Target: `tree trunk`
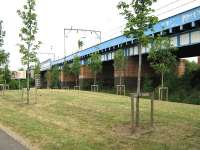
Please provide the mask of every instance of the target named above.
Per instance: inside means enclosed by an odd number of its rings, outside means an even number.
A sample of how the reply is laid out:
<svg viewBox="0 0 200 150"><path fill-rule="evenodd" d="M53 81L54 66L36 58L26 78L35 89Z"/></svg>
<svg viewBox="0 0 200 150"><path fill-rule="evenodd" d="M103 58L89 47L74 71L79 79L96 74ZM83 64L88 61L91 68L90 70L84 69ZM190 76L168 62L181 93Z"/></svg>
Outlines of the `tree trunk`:
<svg viewBox="0 0 200 150"><path fill-rule="evenodd" d="M154 124L154 90L151 94L151 109L150 122L151 126L155 125Z"/></svg>
<svg viewBox="0 0 200 150"><path fill-rule="evenodd" d="M94 72L94 85L96 85L96 72Z"/></svg>
<svg viewBox="0 0 200 150"><path fill-rule="evenodd" d="M121 85L121 69L120 71L120 87Z"/></svg>
<svg viewBox="0 0 200 150"><path fill-rule="evenodd" d="M30 83L29 78L29 63L28 63L27 76L27 104L29 104L29 93L30 89L29 84Z"/></svg>
<svg viewBox="0 0 200 150"><path fill-rule="evenodd" d="M122 82L121 84L122 80L121 82L121 76L122 72L121 71L123 70L120 70L120 96L122 93L122 86L121 88Z"/></svg>
<svg viewBox="0 0 200 150"><path fill-rule="evenodd" d="M27 104L29 104L29 98L30 84L30 83L29 79L30 81L29 77L30 78L29 74L30 72L30 68L29 64L30 66L29 62L30 64L29 60L30 62L29 58L30 44L28 44L28 56L27 69Z"/></svg>
<svg viewBox="0 0 200 150"><path fill-rule="evenodd" d="M161 100L163 100L163 95L164 91L163 93L164 81L164 73L162 71L161 76L161 88L162 86L161 93Z"/></svg>
<svg viewBox="0 0 200 150"><path fill-rule="evenodd" d="M163 89L164 85L164 73L162 71L161 76L162 76L161 79L161 83L162 81L161 86Z"/></svg>
<svg viewBox="0 0 200 150"><path fill-rule="evenodd" d="M76 86L78 86L78 77L76 77Z"/></svg>
<svg viewBox="0 0 200 150"><path fill-rule="evenodd" d="M139 61L138 68L138 72L137 87L137 93L136 108L136 127L139 127L139 121L140 119L139 112L140 114L139 109L139 101L141 90L141 74L142 60L142 52L141 54L142 49L142 45L140 44L139 43L138 49Z"/></svg>

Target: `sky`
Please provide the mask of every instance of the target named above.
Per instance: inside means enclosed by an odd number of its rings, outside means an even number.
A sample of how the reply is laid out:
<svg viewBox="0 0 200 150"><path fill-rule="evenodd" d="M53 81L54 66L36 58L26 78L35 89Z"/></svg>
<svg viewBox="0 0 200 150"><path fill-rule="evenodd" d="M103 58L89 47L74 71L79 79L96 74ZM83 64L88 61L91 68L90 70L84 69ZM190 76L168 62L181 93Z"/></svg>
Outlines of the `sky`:
<svg viewBox="0 0 200 150"><path fill-rule="evenodd" d="M38 26L39 30L38 35L38 39L43 43L39 50L39 58L41 62L49 58L53 58L53 55L48 55L43 53L55 53L56 59L64 57L64 37L63 32L64 28L79 28L93 30L97 30L102 32L102 41L121 35L124 27L125 21L122 16L119 15L119 11L116 7L120 0L36 0L37 4L36 10L38 15ZM18 37L20 29L21 24L21 20L16 13L17 9L21 9L24 4L25 4L26 0L0 0L0 20L3 20L3 25L6 32L5 42L4 49L10 53L10 65L11 70L17 70L22 67L20 58L21 58L17 44L20 42ZM156 11L155 14L161 19L163 19L176 14L200 5L200 0L159 0L154 6ZM69 32L65 38L66 49L67 55L77 51L78 49L77 42L80 38L84 43L83 49L91 46L98 43L99 40L96 34L88 32Z"/></svg>

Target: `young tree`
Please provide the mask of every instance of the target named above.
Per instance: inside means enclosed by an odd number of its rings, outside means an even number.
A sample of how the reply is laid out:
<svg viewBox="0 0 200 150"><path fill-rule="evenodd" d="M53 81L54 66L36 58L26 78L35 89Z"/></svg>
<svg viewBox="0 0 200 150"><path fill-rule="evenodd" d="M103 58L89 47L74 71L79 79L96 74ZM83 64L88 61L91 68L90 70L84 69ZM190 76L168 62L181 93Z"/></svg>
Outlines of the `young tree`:
<svg viewBox="0 0 200 150"><path fill-rule="evenodd" d="M162 37L158 36L154 41L151 48L148 57L149 62L150 60L150 64L154 70L160 74L161 74L161 86L163 89L164 85L164 77L165 73L169 72L172 67L176 65L176 61L177 62L175 53L177 50L171 43L169 38L167 37Z"/></svg>
<svg viewBox="0 0 200 150"><path fill-rule="evenodd" d="M33 63L37 61L36 54L37 54L36 50L38 50L41 44L41 42L36 40L36 35L38 31L37 20L37 15L35 10L36 2L35 0L27 0L26 4L22 7L24 8L20 10L17 10L18 15L21 17L23 23L19 36L21 40L21 43L17 45L19 45L19 50L22 55L22 59L21 57L22 63L23 65L27 65L27 102L29 105L29 100L30 82L30 67L31 63Z"/></svg>
<svg viewBox="0 0 200 150"><path fill-rule="evenodd" d="M63 77L65 81L65 76L69 75L71 73L71 69L69 64L65 61L63 67L63 73L64 77Z"/></svg>
<svg viewBox="0 0 200 150"><path fill-rule="evenodd" d="M35 65L34 72L34 73L36 76L40 74L40 63L39 62Z"/></svg>
<svg viewBox="0 0 200 150"><path fill-rule="evenodd" d="M4 80L6 84L7 83L9 82L11 78L10 76L10 72L8 67L8 63L9 53L6 53L4 49L3 50L4 41L5 33L6 33L3 29L3 21L0 21L0 67L2 67L1 71L2 75L2 80Z"/></svg>
<svg viewBox="0 0 200 150"><path fill-rule="evenodd" d="M145 33L144 32L149 29L151 30L154 24L155 24L158 22L158 18L152 15L153 10L154 11L151 7L153 3L157 1L158 0L132 0L130 3L121 1L118 5L118 10L119 8L122 12L121 13L127 21L126 26L124 30L124 34L127 36L132 38L136 38L138 41L138 48L139 62L138 71L137 90L136 110L136 125L138 128L139 124L139 99L141 91L141 77L142 57L142 53L141 55L142 47L146 47L150 40L150 37L145 35Z"/></svg>
<svg viewBox="0 0 200 150"><path fill-rule="evenodd" d="M41 83L40 78L40 63L39 62L35 65L34 72L35 86L35 88L39 88L40 86L40 81Z"/></svg>
<svg viewBox="0 0 200 150"><path fill-rule="evenodd" d="M8 84L11 80L11 73L9 69L8 64L6 64L3 71L4 79L6 84Z"/></svg>
<svg viewBox="0 0 200 150"><path fill-rule="evenodd" d="M121 49L120 49L116 51L114 57L114 65L115 69L119 71L119 80L120 78L119 82L120 80L119 84L122 85L122 74L126 64L126 57L124 55L124 51Z"/></svg>
<svg viewBox="0 0 200 150"><path fill-rule="evenodd" d="M66 62L64 62L63 69L64 76L68 75L68 73L69 75L71 70L69 69L71 69L69 64Z"/></svg>
<svg viewBox="0 0 200 150"><path fill-rule="evenodd" d="M3 24L2 26L3 22L3 21L0 20L0 66L5 65L8 63L9 53L6 53L4 49L3 50L4 41L5 33L6 33L3 29Z"/></svg>
<svg viewBox="0 0 200 150"><path fill-rule="evenodd" d="M101 72L102 70L102 66L101 55L97 53L93 53L90 58L89 61L89 67L94 76L94 85L96 85L96 78L97 74Z"/></svg>
<svg viewBox="0 0 200 150"><path fill-rule="evenodd" d="M78 82L80 71L81 64L80 63L80 57L76 56L73 58L73 62L71 66L71 70L72 74L76 77L76 86L78 86Z"/></svg>
<svg viewBox="0 0 200 150"><path fill-rule="evenodd" d="M51 70L49 70L45 73L45 77L47 84L47 88L50 88L51 84Z"/></svg>
<svg viewBox="0 0 200 150"><path fill-rule="evenodd" d="M60 71L58 66L53 66L51 70L51 87L54 88L58 88L59 86L59 77Z"/></svg>

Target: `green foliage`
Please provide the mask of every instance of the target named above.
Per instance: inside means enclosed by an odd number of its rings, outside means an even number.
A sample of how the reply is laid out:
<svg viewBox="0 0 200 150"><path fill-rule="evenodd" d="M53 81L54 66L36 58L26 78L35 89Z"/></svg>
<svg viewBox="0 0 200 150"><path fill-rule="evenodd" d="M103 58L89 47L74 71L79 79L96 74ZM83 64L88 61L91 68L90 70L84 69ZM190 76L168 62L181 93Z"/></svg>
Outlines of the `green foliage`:
<svg viewBox="0 0 200 150"><path fill-rule="evenodd" d="M17 80L10 80L9 84L9 88L13 90L19 89L19 84L20 84L20 88L26 88L26 80L19 80L21 81ZM19 82L20 82L21 83L19 83Z"/></svg>
<svg viewBox="0 0 200 150"><path fill-rule="evenodd" d="M0 46L1 48L4 44L4 40L5 34L6 33L3 29L3 24L2 26L3 22L4 21L0 20Z"/></svg>
<svg viewBox="0 0 200 150"><path fill-rule="evenodd" d="M80 57L76 56L73 58L73 62L71 66L71 70L72 74L76 76L77 77L80 73L81 64L80 63Z"/></svg>
<svg viewBox="0 0 200 150"><path fill-rule="evenodd" d="M73 63L71 65L71 72L76 78L76 86L78 86L78 80L80 72L81 65L80 62L80 57L76 56L75 56L73 60Z"/></svg>
<svg viewBox="0 0 200 150"><path fill-rule="evenodd" d="M64 76L65 75L69 75L71 73L71 69L69 64L66 62L64 62L63 69Z"/></svg>
<svg viewBox="0 0 200 150"><path fill-rule="evenodd" d="M178 77L175 70L172 70L166 74L166 85L169 89L169 100L172 101L185 103L196 104L200 105L200 83L200 69L199 65L193 62L186 62L186 69L184 74L182 77Z"/></svg>
<svg viewBox="0 0 200 150"><path fill-rule="evenodd" d="M47 83L47 88L49 88L51 84L51 70L48 70L45 74L45 79Z"/></svg>
<svg viewBox="0 0 200 150"><path fill-rule="evenodd" d="M94 84L97 84L95 83L96 81L96 74L101 72L102 70L102 66L101 55L97 53L93 53L90 58L89 61L89 65L88 65L94 75Z"/></svg>
<svg viewBox="0 0 200 150"><path fill-rule="evenodd" d="M39 75L40 73L40 63L37 63L35 66L34 73L35 75Z"/></svg>
<svg viewBox="0 0 200 150"><path fill-rule="evenodd" d="M123 72L126 65L127 58L124 56L124 52L123 49L120 49L116 51L114 57L114 66L115 70L121 71L120 72L119 76L119 80L120 84L119 82L120 86L122 83L121 84L122 80L121 82L122 71Z"/></svg>
<svg viewBox="0 0 200 150"><path fill-rule="evenodd" d="M114 65L115 69L119 70L124 69L124 68L126 64L126 57L124 55L124 51L121 49L120 49L116 51L114 57Z"/></svg>
<svg viewBox="0 0 200 150"><path fill-rule="evenodd" d="M17 80L11 80L9 84L9 88L13 90L20 88L19 87L19 81Z"/></svg>
<svg viewBox="0 0 200 150"><path fill-rule="evenodd" d="M22 43L18 44L20 53L22 54L22 56L21 60L23 65L27 65L27 102L29 105L29 99L30 81L30 64L32 63L36 63L38 60L36 55L39 48L41 44L41 42L36 40L36 35L38 31L37 20L37 15L35 9L36 4L36 0L27 0L26 4L24 5L22 10L17 10L17 13L22 20L22 25L19 36Z"/></svg>
<svg viewBox="0 0 200 150"><path fill-rule="evenodd" d="M4 43L5 31L3 29L3 24L2 26L3 22L4 21L0 21L0 66L4 65L8 63L9 53L6 53L4 49L3 48Z"/></svg>
<svg viewBox="0 0 200 150"><path fill-rule="evenodd" d="M27 0L27 4L24 5L22 10L17 10L18 15L21 17L23 23L19 36L21 40L21 44L17 44L19 45L20 52L22 55L22 62L24 65L28 65L30 63L35 62L37 61L36 54L37 54L36 50L38 50L41 44L41 42L36 40L36 35L38 31L37 20L37 15L35 10L36 2L35 0Z"/></svg>
<svg viewBox="0 0 200 150"><path fill-rule="evenodd" d="M142 59L142 55L141 53L143 45L145 47L146 47L154 37L145 35L145 31L149 30L153 31L153 25L154 25L158 22L158 18L151 14L155 11L152 8L152 4L158 0L131 0L133 1L125 2L123 1L119 2L118 6L117 6L121 11L121 15L123 15L125 19L126 21L127 19L126 25L124 29L124 34L129 37L134 38L138 41L138 53L139 57L138 66L138 73L137 88L137 92L138 98L140 94L141 87ZM139 125L139 105L136 105L138 108L136 108L136 122L137 126ZM137 102L139 103L139 98L138 100Z"/></svg>
<svg viewBox="0 0 200 150"><path fill-rule="evenodd" d="M1 46L0 49L0 66L4 65L8 63L9 53L6 53L5 50L1 49Z"/></svg>
<svg viewBox="0 0 200 150"><path fill-rule="evenodd" d="M159 36L154 40L148 56L148 60L150 61L150 66L151 64L152 68L156 70L156 72L161 73L166 73L170 71L171 67L175 66L177 61L175 53L177 49L172 45L171 44L170 39L167 37L161 37Z"/></svg>
<svg viewBox="0 0 200 150"><path fill-rule="evenodd" d="M60 85L59 78L60 71L58 66L53 66L51 70L51 86L50 84L51 88L59 88Z"/></svg>
<svg viewBox="0 0 200 150"><path fill-rule="evenodd" d="M3 69L2 71L4 72L2 72L4 76L3 79L7 82L5 83L9 83L11 79L11 73L8 67L8 65L6 65Z"/></svg>
<svg viewBox="0 0 200 150"><path fill-rule="evenodd" d="M134 0L130 2L128 3L129 2L120 1L117 7L121 10L121 13L127 21L126 26L123 33L129 37L135 38L144 46L146 46L151 38L151 37L145 35L144 32L147 30L153 30L153 25L157 23L158 22L158 18L157 17L152 15L152 11L153 13L154 11L151 6L152 6L153 3L157 1L158 0Z"/></svg>
<svg viewBox="0 0 200 150"><path fill-rule="evenodd" d="M148 60L150 61L150 64L153 69L160 74L161 74L162 78L161 80L162 82L162 88L164 85L164 75L172 69L172 67L175 67L177 62L175 53L177 50L171 43L170 38L166 37L161 37L159 36L154 39L154 40L148 56Z"/></svg>
<svg viewBox="0 0 200 150"><path fill-rule="evenodd" d="M153 81L149 76L145 76L144 78L144 82L143 87L144 92L152 92L154 89L153 85Z"/></svg>

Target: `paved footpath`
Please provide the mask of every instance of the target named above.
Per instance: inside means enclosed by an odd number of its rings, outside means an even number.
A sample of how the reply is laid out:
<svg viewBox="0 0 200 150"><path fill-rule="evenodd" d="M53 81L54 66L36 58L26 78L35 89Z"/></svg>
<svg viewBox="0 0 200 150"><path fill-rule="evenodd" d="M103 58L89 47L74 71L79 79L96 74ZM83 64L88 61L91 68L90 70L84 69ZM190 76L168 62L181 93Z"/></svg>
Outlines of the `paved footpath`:
<svg viewBox="0 0 200 150"><path fill-rule="evenodd" d="M0 150L29 150L22 145L7 134L3 131L0 129Z"/></svg>

